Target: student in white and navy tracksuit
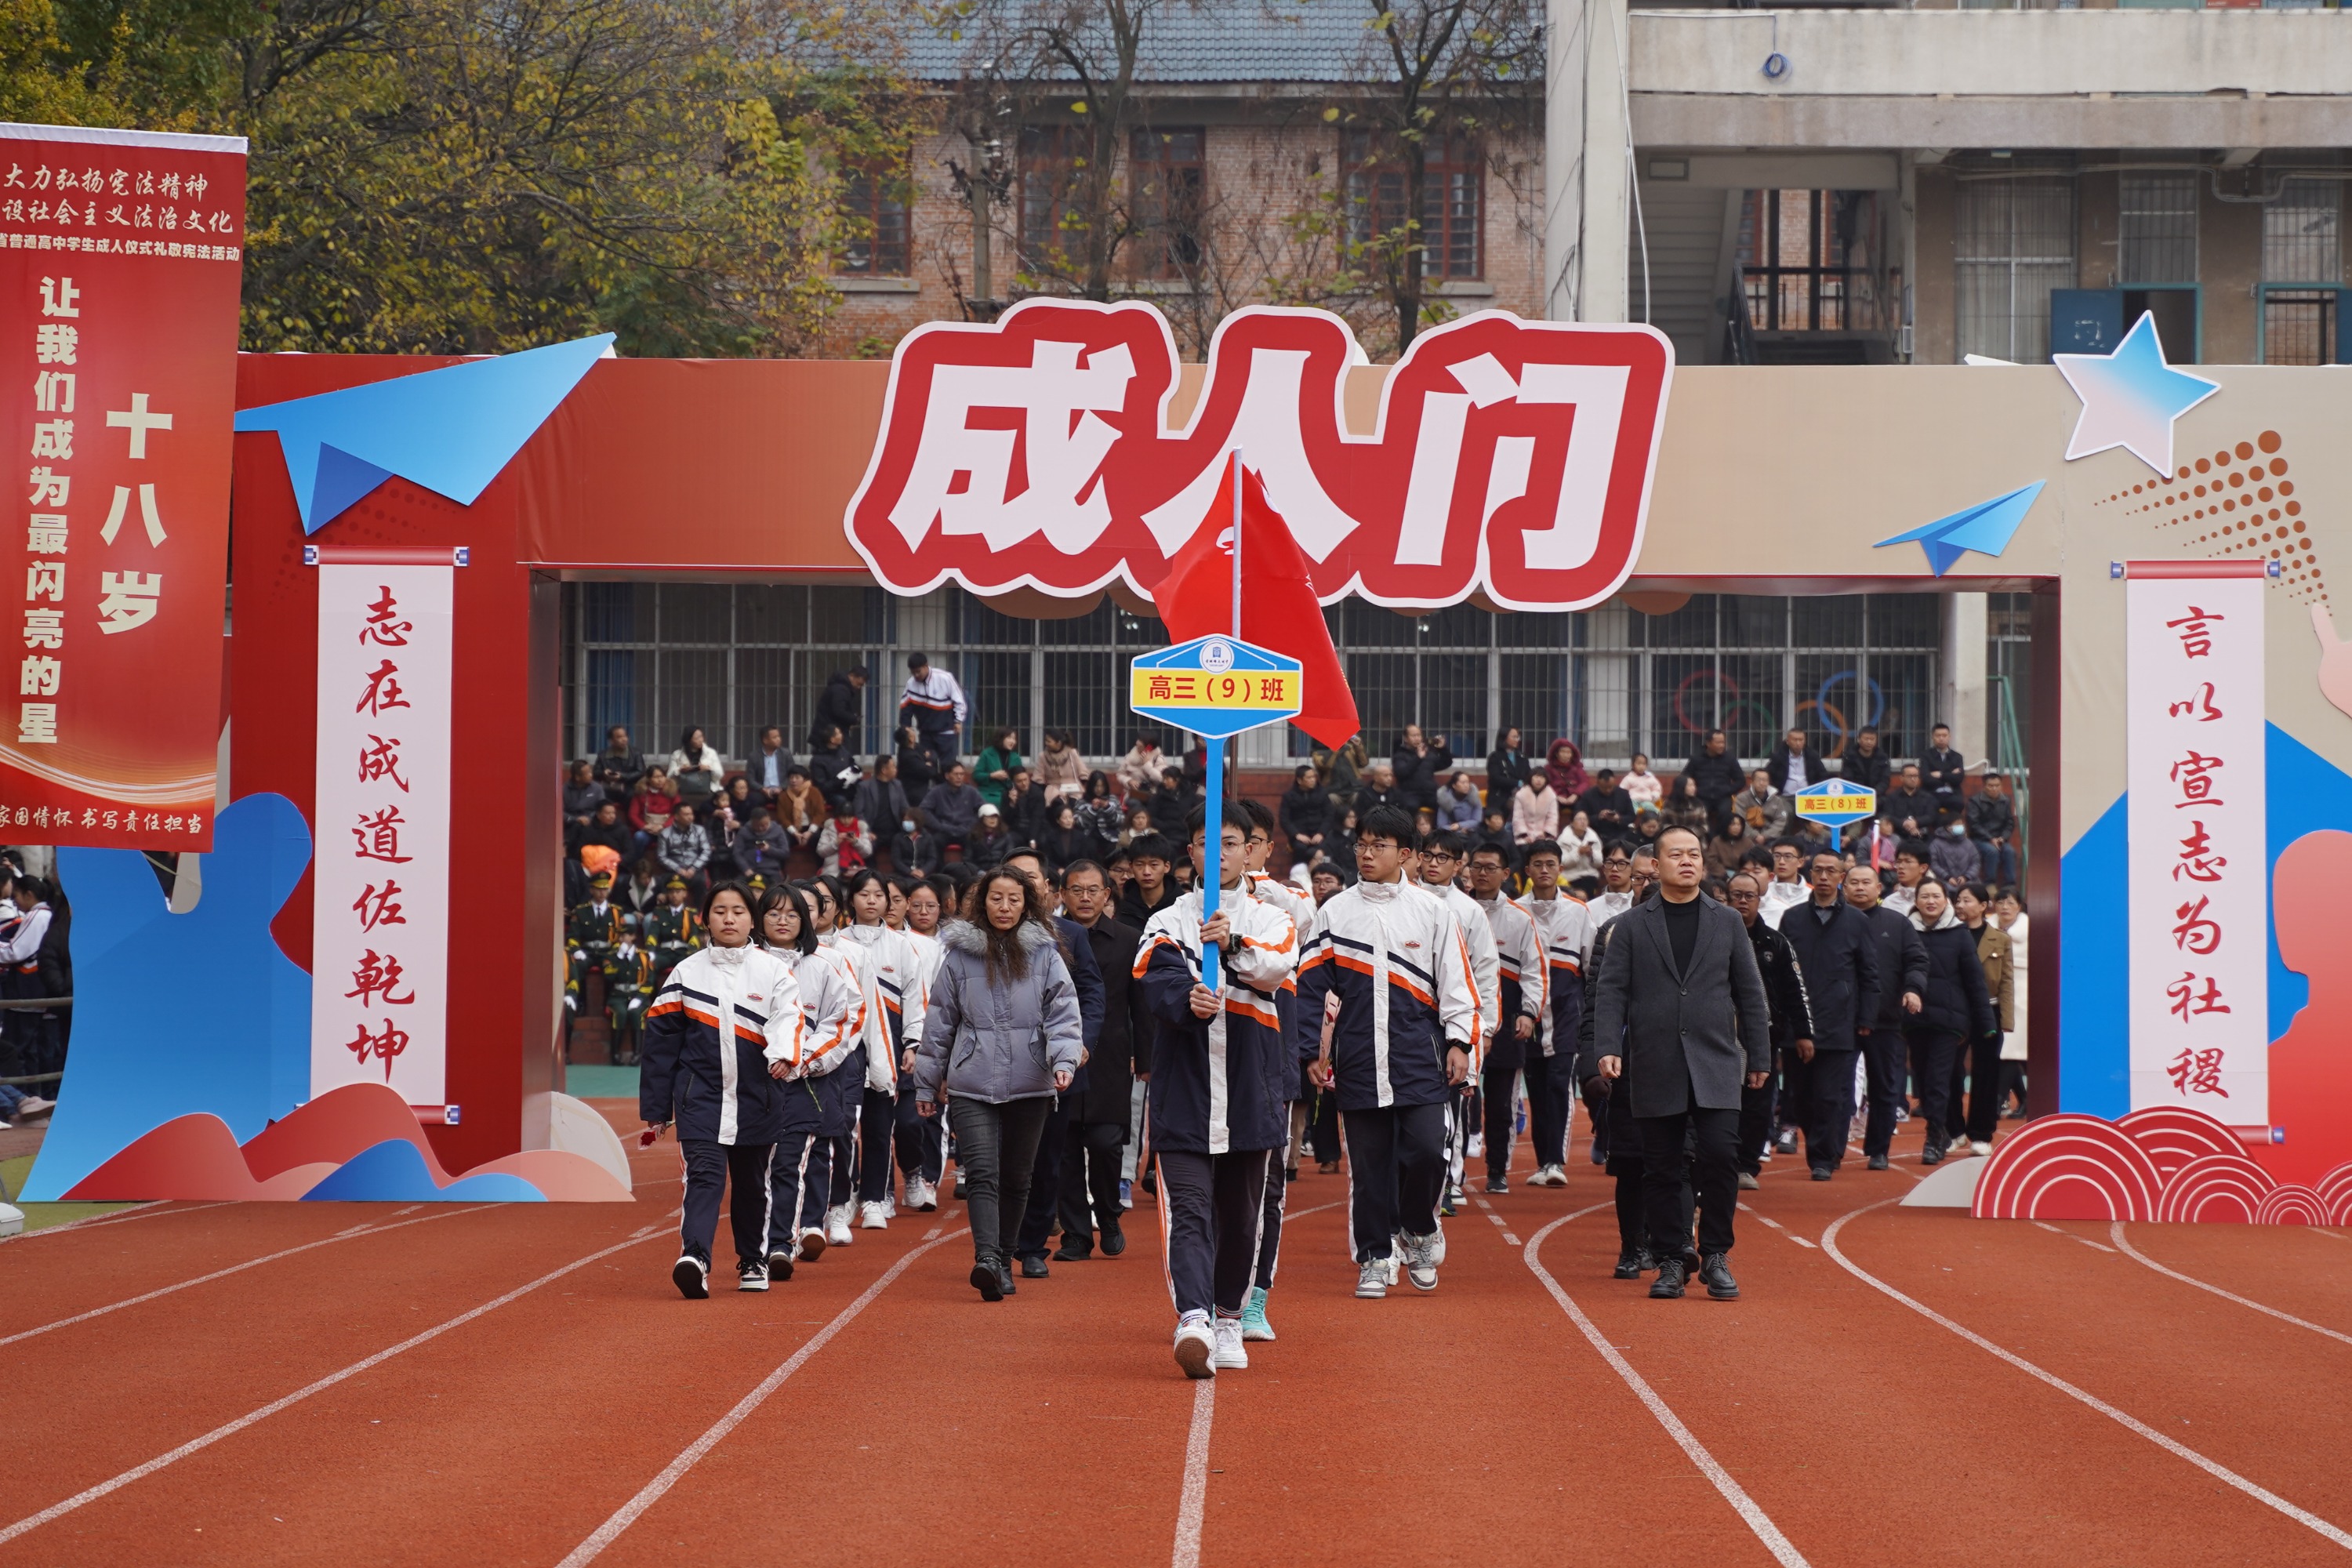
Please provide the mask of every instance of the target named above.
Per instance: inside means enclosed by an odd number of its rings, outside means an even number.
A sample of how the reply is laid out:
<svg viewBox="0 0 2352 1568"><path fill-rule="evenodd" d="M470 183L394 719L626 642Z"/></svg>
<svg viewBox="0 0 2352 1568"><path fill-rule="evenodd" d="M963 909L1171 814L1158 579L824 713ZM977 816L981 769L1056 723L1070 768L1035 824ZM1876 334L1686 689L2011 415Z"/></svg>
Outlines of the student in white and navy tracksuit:
<svg viewBox="0 0 2352 1568"><path fill-rule="evenodd" d="M1538 1186L1565 1186L1566 1142L1575 1089L1575 1061L1583 1007L1583 968L1597 923L1586 903L1559 887L1562 856L1558 842L1539 839L1525 847L1524 863L1531 883L1528 893L1517 902L1532 921L1546 954L1548 1012L1537 1043L1526 1055L1523 1066L1529 1110L1529 1130L1538 1167L1529 1184Z"/></svg>
<svg viewBox="0 0 2352 1568"><path fill-rule="evenodd" d="M1509 851L1499 843L1487 843L1472 851L1470 869L1471 899L1485 915L1497 955L1499 1023L1480 1070L1484 1111L1484 1155L1486 1170L1486 1190L1491 1194L1507 1193L1517 1082L1531 1050L1537 1049L1548 1005L1548 970L1542 942L1529 916L1521 907L1500 896Z"/></svg>
<svg viewBox="0 0 2352 1568"><path fill-rule="evenodd" d="M965 692L952 675L930 666L925 655L918 653L908 656L909 675L901 695L898 711L899 726L913 726L923 737L936 742L945 761L952 761L958 749L956 733L968 720L968 703Z"/></svg>
<svg viewBox="0 0 2352 1568"><path fill-rule="evenodd" d="M850 923L839 929L837 943L861 950L861 978L865 1004L863 1084L859 1112L860 1151L856 1176L859 1226L868 1229L886 1229L893 1152L897 1136L897 1094L902 1073L911 1073L913 1053L922 1036L926 1001L925 963L906 933L885 924L888 902L887 884L879 873L866 868L843 878L842 899Z"/></svg>
<svg viewBox="0 0 2352 1568"><path fill-rule="evenodd" d="M934 1212L938 1207L937 1188L944 1171L944 1142L939 1118L922 1118L915 1108L911 1063L902 1058L896 1110L896 1151L898 1166L906 1185L908 1208L918 1212ZM940 963L941 949L936 938L905 926L897 929L915 952L919 982L926 997Z"/></svg>
<svg viewBox="0 0 2352 1568"><path fill-rule="evenodd" d="M1296 979L1286 983L1276 998L1284 1038L1294 1059L1284 1068L1281 1081L1286 1131L1282 1144L1269 1151L1262 1229L1252 1288L1242 1316L1244 1341L1271 1341L1277 1338L1266 1317L1266 1306L1277 1268L1288 1178L1286 1164L1298 1113L1295 1107L1309 1094L1305 1061L1297 1058ZM1312 898L1260 868L1272 842L1273 815L1253 799L1244 803L1253 823L1249 851L1254 865L1246 883L1251 895L1287 914L1301 944L1315 928L1316 910Z"/></svg>
<svg viewBox="0 0 2352 1568"><path fill-rule="evenodd" d="M798 985L792 968L777 956L751 944L752 913L745 889L725 882L706 894L702 913L712 944L690 954L670 971L646 1016L641 1051L640 1112L656 1130L675 1123L686 1173L680 1254L672 1279L688 1299L707 1299L711 1247L722 1188L731 1180L735 1190L730 1210L740 1289L766 1290L771 1180L784 1096L779 1080L798 1071L804 1046Z"/></svg>
<svg viewBox="0 0 2352 1568"><path fill-rule="evenodd" d="M1444 1180L1445 1111L1454 1088L1466 1079L1479 1024L1468 952L1458 921L1437 900L1405 883L1405 863L1418 846L1412 818L1396 807L1375 806L1358 826L1359 867L1365 879L1326 902L1299 966L1297 1014L1302 1049L1311 1023L1318 1053L1326 998L1337 994L1341 1005L1317 1075L1336 1084L1349 1162L1350 1226L1360 1272L1358 1296L1384 1296L1393 1233L1404 1234L1407 1270L1418 1289L1435 1287L1436 1208Z"/></svg>
<svg viewBox="0 0 2352 1568"><path fill-rule="evenodd" d="M810 1181L813 1163L829 1147L823 1131L827 1109L820 1087L861 1044L864 1002L837 959L822 948L806 893L781 882L761 895L756 912L761 944L793 968L803 1020L803 1047L798 1072L782 1082L782 1128L771 1179L772 1199L767 1247L772 1279L790 1280L796 1260L816 1258L827 1246L821 1222L830 1166L817 1166L815 1183Z"/></svg>
<svg viewBox="0 0 2352 1568"><path fill-rule="evenodd" d="M1203 925L1202 893L1189 893L1150 917L1134 971L1156 1027L1147 1116L1157 1170L1167 1273L1178 1320L1174 1346L1177 1362L1192 1378L1213 1377L1220 1368L1247 1367L1241 1319L1256 1266L1270 1161L1287 1141L1286 1084L1295 1072L1294 1046L1285 1038L1277 999L1292 978L1298 952L1291 918L1245 890L1247 816L1229 804L1221 821L1221 889L1216 915ZM1189 828L1196 870L1205 858L1203 813L1195 807ZM1218 986L1202 984L1203 941L1218 943Z"/></svg>
<svg viewBox="0 0 2352 1568"><path fill-rule="evenodd" d="M835 1068L811 1075L821 1110L820 1143L810 1154L802 1221L803 1258L814 1258L827 1246L850 1246L856 1154L856 1135L866 1081L866 1034L873 1026L862 1008L856 1047ZM808 900L819 934L820 951L864 1002L869 995L865 975L866 948L844 940L837 921L846 921L836 880L822 878L799 885Z"/></svg>
<svg viewBox="0 0 2352 1568"><path fill-rule="evenodd" d="M1448 1104L1446 1136L1447 1173L1440 1212L1449 1213L1464 1182L1473 1095L1482 1079L1484 1061L1500 1024L1499 981L1500 966L1493 934L1481 909L1453 879L1465 868L1470 841L1458 830L1431 834L1423 843L1418 872L1420 889L1443 903L1457 923L1469 955L1472 994L1480 1019L1468 1077L1456 1088Z"/></svg>

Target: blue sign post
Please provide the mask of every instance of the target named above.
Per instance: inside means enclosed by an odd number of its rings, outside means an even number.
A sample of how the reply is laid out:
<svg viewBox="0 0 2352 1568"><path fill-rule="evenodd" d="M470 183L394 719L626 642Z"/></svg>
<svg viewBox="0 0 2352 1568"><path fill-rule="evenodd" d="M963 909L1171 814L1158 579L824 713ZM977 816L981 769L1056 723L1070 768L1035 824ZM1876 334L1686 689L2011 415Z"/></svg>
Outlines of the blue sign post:
<svg viewBox="0 0 2352 1568"><path fill-rule="evenodd" d="M1798 818L1820 823L1831 830L1832 846L1841 845L1839 830L1851 824L1870 819L1876 815L1876 792L1873 787L1834 780L1826 780L1796 791L1791 797Z"/></svg>

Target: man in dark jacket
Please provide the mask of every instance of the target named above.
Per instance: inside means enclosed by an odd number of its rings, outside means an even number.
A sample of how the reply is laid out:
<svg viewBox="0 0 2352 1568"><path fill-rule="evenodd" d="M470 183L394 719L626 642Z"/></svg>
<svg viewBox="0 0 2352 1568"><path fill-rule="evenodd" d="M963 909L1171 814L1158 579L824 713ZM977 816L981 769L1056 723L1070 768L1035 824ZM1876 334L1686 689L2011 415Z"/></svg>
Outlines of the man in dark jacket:
<svg viewBox="0 0 2352 1568"><path fill-rule="evenodd" d="M1919 758L1922 783L1926 790L1937 799L1939 820L1948 823L1960 817L1965 805L1965 765L1961 757L1951 746L1951 732L1948 725L1937 724L1931 729L1930 746Z"/></svg>
<svg viewBox="0 0 2352 1568"><path fill-rule="evenodd" d="M1373 809L1383 806L1400 807L1411 815L1414 805L1397 782L1393 763L1387 760L1374 760L1366 770L1362 784L1352 802L1360 824Z"/></svg>
<svg viewBox="0 0 2352 1568"><path fill-rule="evenodd" d="M1827 774L1825 765L1818 756L1808 751L1806 733L1800 728L1790 727L1769 754L1766 772L1774 789L1786 795L1822 781Z"/></svg>
<svg viewBox="0 0 2352 1568"><path fill-rule="evenodd" d="M1846 899L1869 921L1876 963L1882 979L1881 998L1872 1031L1864 1044L1869 1098L1864 1148L1869 1170L1887 1170L1893 1133L1906 1097L1908 1050L1904 1027L1906 1016L1921 1011L1927 985L1927 957L1923 939L1910 919L1882 903L1878 874L1868 867L1858 867L1846 877Z"/></svg>
<svg viewBox="0 0 2352 1568"><path fill-rule="evenodd" d="M1439 781L1454 767L1454 758L1443 736L1426 740L1420 726L1408 724L1401 733L1390 762L1396 786L1409 808L1436 807Z"/></svg>
<svg viewBox="0 0 2352 1568"><path fill-rule="evenodd" d="M1171 842L1155 834L1133 839L1128 849L1130 878L1118 899L1117 920L1141 933L1153 915L1176 901L1181 894L1171 875L1175 849Z"/></svg>
<svg viewBox="0 0 2352 1568"><path fill-rule="evenodd" d="M1983 776L1979 793L1968 798L1965 814L1969 836L1976 842L1984 880L1997 887L2012 885L2016 880L2017 858L2013 840L2018 822L2004 775L1989 771Z"/></svg>
<svg viewBox="0 0 2352 1568"><path fill-rule="evenodd" d="M1057 1206L1066 1145L1074 1107L1092 1094L1091 1056L1097 1048L1108 1005L1108 984L1086 927L1058 913L1052 919L1077 993L1084 1047L1089 1056L1081 1061L1067 1089L1057 1096L1042 1131L1033 1167L1029 1198L1013 1249L1024 1279L1048 1277L1047 1249ZM1024 847L1006 857L1003 865L1024 877L1051 907L1057 894L1037 853Z"/></svg>
<svg viewBox="0 0 2352 1568"><path fill-rule="evenodd" d="M1879 733L1874 726L1864 726L1856 732L1853 742L1841 760L1841 780L1850 784L1868 787L1883 795L1888 790L1891 775L1891 760L1881 747Z"/></svg>
<svg viewBox="0 0 2352 1568"><path fill-rule="evenodd" d="M1800 1052L1814 1049L1812 1017L1798 958L1787 938L1761 918L1763 886L1759 873L1745 870L1732 877L1728 885L1728 902L1744 921L1766 989L1776 1065ZM1762 1087L1743 1089L1738 1142L1739 1187L1744 1191L1757 1188L1765 1143L1771 1129L1775 1086L1769 1077Z"/></svg>
<svg viewBox="0 0 2352 1568"><path fill-rule="evenodd" d="M1686 761L1683 770L1696 780L1698 795L1709 809L1714 831L1719 833L1728 815L1730 799L1747 786L1747 776L1737 757L1729 752L1727 733L1720 729L1708 732L1700 752Z"/></svg>
<svg viewBox="0 0 2352 1568"><path fill-rule="evenodd" d="M1848 875L1837 856L1822 852L1807 863L1811 899L1783 912L1779 928L1793 950L1804 979L1813 1026L1813 1048L1795 1051L1796 1068L1784 1075L1784 1089L1791 1102L1787 1114L1804 1129L1808 1162L1815 1181L1830 1181L1843 1159L1854 1107L1855 1062L1879 1016L1882 974L1870 919L1839 895Z"/></svg>
<svg viewBox="0 0 2352 1568"><path fill-rule="evenodd" d="M1155 830L1173 845L1181 839L1191 803L1191 793L1183 769L1171 768L1163 771L1160 788L1150 796L1147 806Z"/></svg>
<svg viewBox="0 0 2352 1568"><path fill-rule="evenodd" d="M1643 1191L1644 1170L1638 1130L1631 1115L1631 1087L1622 1076L1613 1080L1601 1078L1601 1051L1594 1036L1595 1010L1586 1005L1579 1015L1574 1073L1595 1126L1595 1152L1613 1183L1615 1210L1621 1239L1621 1253L1612 1275L1618 1279L1634 1279L1656 1268L1656 1259L1678 1250L1687 1252L1692 1229L1686 1183L1674 1226L1655 1237L1650 1233ZM1597 977L1622 921L1622 915L1605 921L1595 932L1586 960L1587 968ZM1654 884L1636 895L1638 900L1655 898ZM1692 1259L1685 1258L1685 1272L1690 1272Z"/></svg>
<svg viewBox="0 0 2352 1568"><path fill-rule="evenodd" d="M969 783L969 772L960 760L948 764L943 781L931 788L923 797L922 805L932 828L945 845L964 847L977 826L984 801L977 788Z"/></svg>
<svg viewBox="0 0 2352 1568"><path fill-rule="evenodd" d="M944 852L937 836L929 831L926 814L919 807L909 807L901 827L889 840L890 865L898 875L927 879L940 871Z"/></svg>
<svg viewBox="0 0 2352 1568"><path fill-rule="evenodd" d="M1636 811L1630 794L1617 784L1614 773L1603 767L1595 773L1593 785L1576 799L1570 809L1585 811L1591 829L1605 842L1631 834Z"/></svg>
<svg viewBox="0 0 2352 1568"><path fill-rule="evenodd" d="M1901 771L1895 788L1881 798L1879 815L1892 818L1902 838L1929 839L1941 822L1939 799L1922 786L1920 768L1916 764L1906 764Z"/></svg>
<svg viewBox="0 0 2352 1568"><path fill-rule="evenodd" d="M1700 1225L1701 1278L1714 1300L1737 1300L1739 1289L1727 1267L1737 1202L1737 1149L1742 1090L1765 1085L1771 1063L1769 1009L1752 947L1737 915L1700 892L1705 847L1696 831L1676 826L1662 832L1657 846L1659 897L1628 910L1602 963L1593 1002L1602 1078L1627 1078L1644 1163L1643 1189L1651 1235L1669 1234L1679 1220L1683 1183L1694 1178ZM1685 1265L1678 1255L1662 1258L1652 1298L1675 1300L1683 1294ZM1696 1133L1691 1169L1685 1170L1685 1136Z"/></svg>
<svg viewBox="0 0 2352 1568"><path fill-rule="evenodd" d="M898 776L910 805L922 805L928 793L938 782L944 771L944 761L934 742L910 725L898 731Z"/></svg>
<svg viewBox="0 0 2352 1568"><path fill-rule="evenodd" d="M628 730L616 724L608 730L606 749L596 758L595 772L598 782L604 785L607 796L619 807L625 809L629 796L646 770L645 759L632 745Z"/></svg>
<svg viewBox="0 0 2352 1568"><path fill-rule="evenodd" d="M847 749L857 750L857 737L864 712L863 690L867 681L867 670L861 664L832 674L816 702L808 742L812 751L822 747L828 728L840 728Z"/></svg>
<svg viewBox="0 0 2352 1568"><path fill-rule="evenodd" d="M1098 1244L1106 1257L1118 1257L1126 1248L1119 1191L1121 1151L1130 1131L1132 1083L1149 1076L1154 1025L1132 973L1142 932L1109 918L1110 888L1101 866L1081 859L1064 869L1062 895L1066 921L1082 929L1100 972L1105 993L1102 1026L1084 1071L1087 1087L1066 1095L1072 1107L1058 1184L1063 1243L1054 1258L1059 1261L1087 1260Z"/></svg>

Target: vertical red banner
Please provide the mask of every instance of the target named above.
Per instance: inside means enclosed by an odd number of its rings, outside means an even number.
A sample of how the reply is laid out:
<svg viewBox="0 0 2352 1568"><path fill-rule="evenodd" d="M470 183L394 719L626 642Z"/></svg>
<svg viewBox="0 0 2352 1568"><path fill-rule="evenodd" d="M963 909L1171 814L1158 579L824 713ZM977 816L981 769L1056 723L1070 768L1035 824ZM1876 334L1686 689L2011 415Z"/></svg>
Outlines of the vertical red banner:
<svg viewBox="0 0 2352 1568"><path fill-rule="evenodd" d="M246 179L244 139L0 123L0 297L9 303L0 332L0 395L14 497L0 539L0 836L19 842L200 850L211 847L222 673L229 488Z"/></svg>

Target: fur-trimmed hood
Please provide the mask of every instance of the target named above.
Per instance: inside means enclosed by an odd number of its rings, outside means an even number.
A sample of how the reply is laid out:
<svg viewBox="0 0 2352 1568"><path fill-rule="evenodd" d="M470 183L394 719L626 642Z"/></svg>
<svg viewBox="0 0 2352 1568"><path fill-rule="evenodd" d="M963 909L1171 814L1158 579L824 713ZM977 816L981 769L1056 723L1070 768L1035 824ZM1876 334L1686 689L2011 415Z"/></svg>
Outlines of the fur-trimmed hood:
<svg viewBox="0 0 2352 1568"><path fill-rule="evenodd" d="M943 923L938 931L938 940L950 950L985 959L987 952L987 935L974 923L958 918ZM1016 931L1024 956L1034 956L1044 948L1057 944L1058 939L1053 931L1037 921L1025 917Z"/></svg>

